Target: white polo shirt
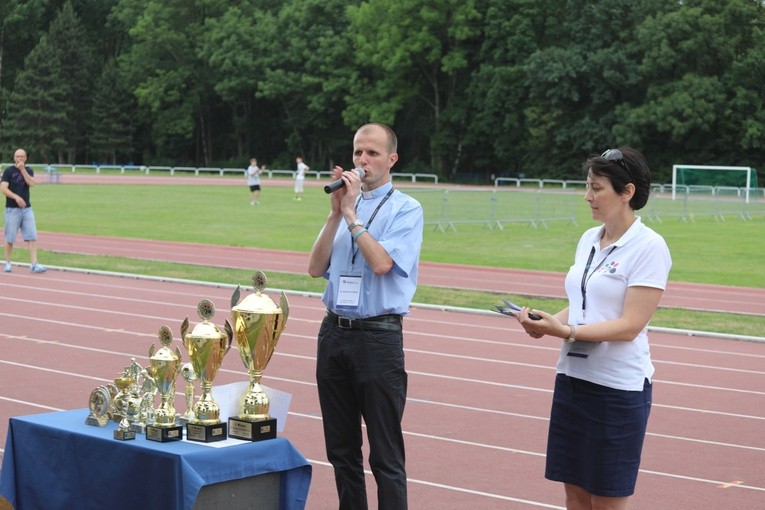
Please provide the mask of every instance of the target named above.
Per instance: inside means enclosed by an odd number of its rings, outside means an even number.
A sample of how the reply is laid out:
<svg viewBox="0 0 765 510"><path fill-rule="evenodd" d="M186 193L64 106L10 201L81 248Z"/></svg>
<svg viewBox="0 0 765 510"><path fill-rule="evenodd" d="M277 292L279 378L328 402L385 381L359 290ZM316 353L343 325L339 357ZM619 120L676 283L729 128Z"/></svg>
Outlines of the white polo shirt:
<svg viewBox="0 0 765 510"><path fill-rule="evenodd" d="M636 217L634 223L621 238L611 245L601 249L600 244L603 227L594 227L583 234L576 249L575 260L566 277L565 286L569 302L569 323L588 324L617 319L622 315L624 300L628 287L639 286L665 289L671 265L671 257L665 241L659 234L643 224L640 217ZM577 344L563 343L556 372L612 388L630 391L642 391L645 378L651 380L655 370L651 362L646 325L633 341L593 342L587 357L570 356L569 352ZM588 260L593 249L594 253L586 279L586 310L583 311L582 279Z"/></svg>

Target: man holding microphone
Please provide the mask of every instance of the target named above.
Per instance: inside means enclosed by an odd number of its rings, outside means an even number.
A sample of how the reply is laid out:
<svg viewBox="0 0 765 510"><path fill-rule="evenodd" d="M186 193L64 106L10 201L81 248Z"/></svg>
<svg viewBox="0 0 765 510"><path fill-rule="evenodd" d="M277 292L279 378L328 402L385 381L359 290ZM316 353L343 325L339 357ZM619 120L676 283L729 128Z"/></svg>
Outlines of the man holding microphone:
<svg viewBox="0 0 765 510"><path fill-rule="evenodd" d="M359 128L353 139L353 164L359 171L345 171L340 167L334 167L332 179L342 179L345 184L330 193L331 211L311 250L308 273L314 278L323 277L328 281L322 300L328 311L319 330L316 374L327 455L334 468L340 509L364 510L368 508L362 453L362 417L366 425L370 451L369 463L377 484L378 505L380 509L403 510L407 508L405 453L401 424L407 393L407 375L404 364L402 324L416 289L423 230L423 209L417 201L393 188L390 171L398 159L396 134L387 126L372 122Z"/></svg>

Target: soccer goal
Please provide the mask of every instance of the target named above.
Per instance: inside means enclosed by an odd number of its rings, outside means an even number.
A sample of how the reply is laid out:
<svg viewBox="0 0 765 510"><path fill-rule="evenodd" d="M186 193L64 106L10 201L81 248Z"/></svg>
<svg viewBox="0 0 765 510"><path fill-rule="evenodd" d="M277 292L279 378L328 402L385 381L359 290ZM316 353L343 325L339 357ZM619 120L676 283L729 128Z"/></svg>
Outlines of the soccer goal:
<svg viewBox="0 0 765 510"><path fill-rule="evenodd" d="M673 165L672 176L672 199L675 200L677 188L687 191L708 189L711 194L719 194L720 190L734 190L744 193L746 203L749 203L750 190L758 188L756 168L748 167L719 166L685 165Z"/></svg>

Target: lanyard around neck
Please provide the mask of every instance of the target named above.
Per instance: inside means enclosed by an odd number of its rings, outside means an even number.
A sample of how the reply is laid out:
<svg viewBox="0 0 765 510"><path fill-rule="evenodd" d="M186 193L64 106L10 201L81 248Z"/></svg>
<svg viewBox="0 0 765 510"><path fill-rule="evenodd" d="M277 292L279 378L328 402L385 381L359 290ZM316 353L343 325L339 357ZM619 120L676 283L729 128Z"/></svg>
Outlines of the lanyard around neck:
<svg viewBox="0 0 765 510"><path fill-rule="evenodd" d="M581 285L582 305L583 315L586 308L586 301L587 283L592 276L618 246L613 246L593 270L591 274L588 275L595 253L595 247L593 246L589 255L582 277Z"/></svg>
<svg viewBox="0 0 765 510"><path fill-rule="evenodd" d="M379 211L383 204L389 199L393 192L395 188L391 188L383 198L377 206L374 211L364 228L368 230L369 227ZM352 236L351 240L352 242L352 258L351 265L355 264L355 259L359 249L355 247L355 242ZM361 200L360 196L355 206L355 210L358 210L358 206Z"/></svg>

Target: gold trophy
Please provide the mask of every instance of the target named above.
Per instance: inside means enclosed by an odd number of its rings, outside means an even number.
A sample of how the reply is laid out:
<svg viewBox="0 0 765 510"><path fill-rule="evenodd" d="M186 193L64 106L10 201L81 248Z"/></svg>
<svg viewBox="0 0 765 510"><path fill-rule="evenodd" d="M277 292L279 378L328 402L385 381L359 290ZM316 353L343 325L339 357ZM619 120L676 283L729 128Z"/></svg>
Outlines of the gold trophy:
<svg viewBox="0 0 765 510"><path fill-rule="evenodd" d="M90 411L85 423L88 425L103 427L109 422L109 412L112 396L107 386L101 385L92 390L89 400L88 405Z"/></svg>
<svg viewBox="0 0 765 510"><path fill-rule="evenodd" d="M258 270L253 276L253 286L256 292L246 297L241 303L237 304L239 297L239 287L233 294L231 311L234 324L234 334L242 361L249 374L250 383L242 401L238 417L229 417L229 436L246 440L255 441L276 438L276 419L269 416L269 400L260 383L262 375L273 354L278 341L286 325L289 312L289 306L285 293L282 292L278 307L270 297L262 293L266 285L266 275Z"/></svg>
<svg viewBox="0 0 765 510"><path fill-rule="evenodd" d="M196 379L196 375L192 363L188 362L182 365L180 371L182 378L186 381L185 388L186 413L179 418L180 423L184 424L184 425L194 420L195 416L193 408L194 392L194 382Z"/></svg>
<svg viewBox="0 0 765 510"><path fill-rule="evenodd" d="M200 382L202 393L194 407L194 420L186 424L187 430L187 439L195 441L208 442L223 440L227 438L227 423L220 420L220 407L215 401L211 394L212 383L223 362L223 358L230 348L233 332L227 319L225 323L225 333L209 320L215 315L215 307L210 300L204 299L198 304L197 311L203 322L197 324L191 333L187 333L189 325L187 317L180 328L184 345L188 351L196 377Z"/></svg>
<svg viewBox="0 0 765 510"><path fill-rule="evenodd" d="M135 439L136 435L135 431L131 429L131 424L128 418L130 406L130 389L136 380L128 375L124 375L115 379L114 381L122 396L119 400L120 411L122 417L119 423L119 427L114 432L114 439L123 440L130 440Z"/></svg>
<svg viewBox="0 0 765 510"><path fill-rule="evenodd" d="M156 350L153 343L149 350L150 366L150 373L160 395L160 404L154 411L154 423L146 426L146 438L158 442L176 441L182 439L183 426L176 425L176 412L174 406L174 401L176 385L176 378L181 366L180 360L181 355L177 346L174 351L169 347L173 339L172 332L168 326L163 325L160 329L158 335L162 347Z"/></svg>

